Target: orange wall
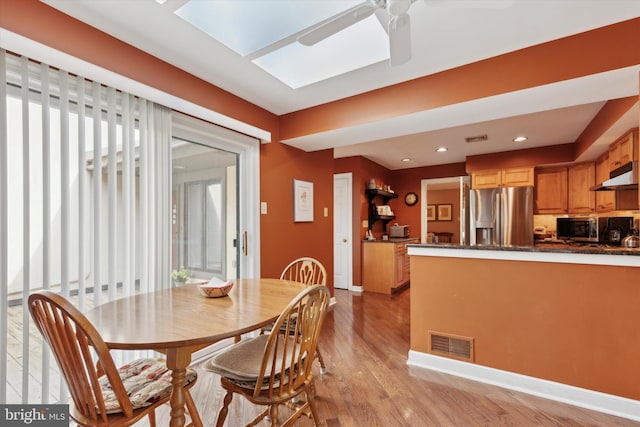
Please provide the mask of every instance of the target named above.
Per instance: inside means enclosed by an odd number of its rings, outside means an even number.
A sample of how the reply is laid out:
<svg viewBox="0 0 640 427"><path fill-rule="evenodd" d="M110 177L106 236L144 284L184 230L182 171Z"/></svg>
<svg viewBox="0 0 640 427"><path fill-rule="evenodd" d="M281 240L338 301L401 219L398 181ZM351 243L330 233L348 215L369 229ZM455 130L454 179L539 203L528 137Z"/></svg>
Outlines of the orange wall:
<svg viewBox="0 0 640 427"><path fill-rule="evenodd" d="M640 399L638 356L640 352L640 311L638 307L638 282L639 268L586 265L411 256L411 350L428 353L428 330L475 338L475 363L482 365L633 399Z"/></svg>
<svg viewBox="0 0 640 427"><path fill-rule="evenodd" d="M452 204L452 221L445 221L437 220L428 222L427 230L434 233L441 232L448 232L453 233L452 242L456 243L460 242L460 193L459 189L449 189L445 190L427 190L427 200L429 205Z"/></svg>
<svg viewBox="0 0 640 427"><path fill-rule="evenodd" d="M316 258L324 265L327 271L329 287L333 287L333 149L309 153L278 143L262 144L261 151L261 180L260 199L268 204L268 215L261 215L261 268L263 277L279 277L285 266L292 260L301 256L308 256ZM309 223L293 223L293 179L314 182L314 221ZM328 208L328 217L324 216L324 207Z"/></svg>

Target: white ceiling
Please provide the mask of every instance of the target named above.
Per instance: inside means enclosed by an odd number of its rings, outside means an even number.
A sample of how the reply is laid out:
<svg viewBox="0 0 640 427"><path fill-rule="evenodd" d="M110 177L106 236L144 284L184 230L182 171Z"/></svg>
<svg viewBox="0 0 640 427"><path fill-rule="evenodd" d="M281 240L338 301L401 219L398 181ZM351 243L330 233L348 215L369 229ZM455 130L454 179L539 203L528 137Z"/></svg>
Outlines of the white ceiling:
<svg viewBox="0 0 640 427"><path fill-rule="evenodd" d="M168 0L162 5L153 0L106 1L86 0L41 0L52 6L159 58L278 115L314 106L573 34L640 16L640 0L514 0L505 8L456 8L457 0L441 0L442 7L430 6L419 0L410 7L413 57L409 63L393 68L383 62L315 84L293 90L258 67L173 14L186 0ZM640 64L634 67L413 114L289 140L283 142L308 151L335 147L335 158L361 154L391 169L460 162L470 155L574 142L606 100L638 95ZM592 159L605 150L607 145L629 128L638 126L637 105L600 139L580 160ZM488 143L466 144L463 137L488 133ZM527 134L529 141L516 146L511 140L517 134ZM443 154L435 153L435 147L446 145L450 150ZM412 162L400 162L403 157L412 157ZM237 0L263 2L276 0Z"/></svg>

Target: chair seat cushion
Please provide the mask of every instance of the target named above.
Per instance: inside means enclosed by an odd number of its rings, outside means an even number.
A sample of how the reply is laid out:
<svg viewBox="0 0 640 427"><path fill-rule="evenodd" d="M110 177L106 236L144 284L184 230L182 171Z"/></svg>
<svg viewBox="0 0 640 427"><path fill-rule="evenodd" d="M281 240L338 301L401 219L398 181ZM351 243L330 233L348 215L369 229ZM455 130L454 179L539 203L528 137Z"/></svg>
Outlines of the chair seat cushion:
<svg viewBox="0 0 640 427"><path fill-rule="evenodd" d="M230 380L242 386L254 387L257 380L265 352L265 348L269 335L260 335L256 337L242 341L221 352L208 361L205 365L206 369ZM287 361L291 357L293 350L296 346L292 345L294 341L293 337L278 335L278 349L285 344L285 339L289 342L287 348ZM280 369L282 365L282 358L280 354L275 365L276 370L276 374L280 374ZM265 373L265 378L271 374L271 364L268 364Z"/></svg>
<svg viewBox="0 0 640 427"><path fill-rule="evenodd" d="M119 368L119 374L121 378L134 409L145 407L170 396L172 388L171 379L171 372L166 365L166 361L162 359L145 358L136 360ZM107 377L104 376L100 378L100 383L106 407L106 414L121 412L121 408L116 396ZM185 386L193 382L197 379L197 374L195 370L191 369L187 369Z"/></svg>

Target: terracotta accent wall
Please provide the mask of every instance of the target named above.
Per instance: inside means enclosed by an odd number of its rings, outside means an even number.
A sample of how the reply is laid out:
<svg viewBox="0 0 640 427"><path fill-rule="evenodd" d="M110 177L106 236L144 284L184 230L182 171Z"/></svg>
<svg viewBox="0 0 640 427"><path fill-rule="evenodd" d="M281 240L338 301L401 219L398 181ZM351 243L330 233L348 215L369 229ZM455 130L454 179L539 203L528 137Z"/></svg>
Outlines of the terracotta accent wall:
<svg viewBox="0 0 640 427"><path fill-rule="evenodd" d="M452 243L459 243L460 239L460 193L459 189L435 190L431 190L427 189L427 201L429 205L452 204L451 218L453 218L449 221L443 221L438 219L435 221L429 221L427 227L428 232L448 232L453 233L452 239Z"/></svg>
<svg viewBox="0 0 640 427"><path fill-rule="evenodd" d="M640 311L638 307L638 268L587 265L411 256L411 350L428 353L428 330L475 338L475 363L481 365L633 399L640 399L638 355L640 351Z"/></svg>
<svg viewBox="0 0 640 427"><path fill-rule="evenodd" d="M638 96L622 98L607 101L577 139L575 143L575 149L574 158L578 157L598 139L603 134L621 117L638 101Z"/></svg>
<svg viewBox="0 0 640 427"><path fill-rule="evenodd" d="M308 256L318 259L327 269L328 285L333 291L333 149L309 153L278 143L272 143L261 146L261 180L260 199L268 204L268 215L261 215L261 271L263 277L278 277L289 262L299 257ZM293 221L293 179L314 182L314 221L302 223ZM328 208L328 217L324 216L324 207Z"/></svg>
<svg viewBox="0 0 640 427"><path fill-rule="evenodd" d="M396 204L395 210L397 222L403 225L410 225L411 237L420 237L421 226L420 219L421 199L415 206L407 206L404 202L404 197L406 193L413 191L421 198L421 180L425 179L446 178L451 177L466 176L465 163L455 163L442 165L396 170L392 171L392 178L396 186L396 190L399 195L400 202Z"/></svg>

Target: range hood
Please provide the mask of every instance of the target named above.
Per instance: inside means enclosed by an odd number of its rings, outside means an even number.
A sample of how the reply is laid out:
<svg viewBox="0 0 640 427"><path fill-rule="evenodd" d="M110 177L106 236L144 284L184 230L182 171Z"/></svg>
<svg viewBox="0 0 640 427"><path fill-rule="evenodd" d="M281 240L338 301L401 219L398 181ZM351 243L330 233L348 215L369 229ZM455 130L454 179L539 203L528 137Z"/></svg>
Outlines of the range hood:
<svg viewBox="0 0 640 427"><path fill-rule="evenodd" d="M591 189L594 191L614 191L634 189L638 188L638 161L632 161L610 172L610 179Z"/></svg>

